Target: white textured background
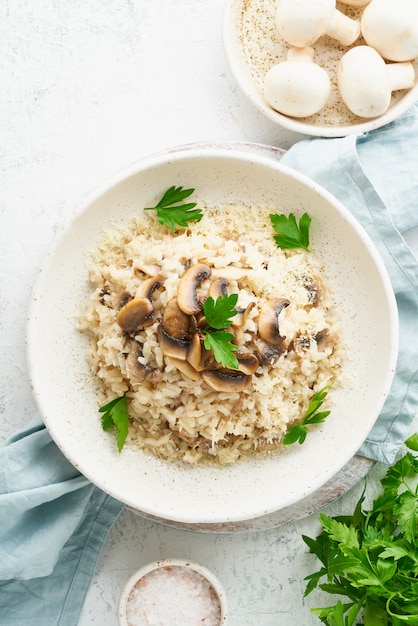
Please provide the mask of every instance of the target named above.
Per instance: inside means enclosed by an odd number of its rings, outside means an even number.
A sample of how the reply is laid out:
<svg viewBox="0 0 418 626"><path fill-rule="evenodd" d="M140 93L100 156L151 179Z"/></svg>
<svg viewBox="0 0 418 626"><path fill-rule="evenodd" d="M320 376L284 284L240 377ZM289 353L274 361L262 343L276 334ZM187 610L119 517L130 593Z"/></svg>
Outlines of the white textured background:
<svg viewBox="0 0 418 626"><path fill-rule="evenodd" d="M2 274L0 293L0 437L1 441L29 419L35 410L27 376L25 358L25 325L30 294L37 268L57 228L86 195L116 171L147 154L179 144L200 141L254 141L286 148L296 139L262 118L238 91L226 65L221 36L223 0L4 0L0 2L0 259ZM111 531L87 598L80 625L116 626L118 594L131 573L145 562L163 557L190 557L211 568L225 585L231 606L230 626L307 626L319 623L309 612L309 607L324 602L315 598L303 600L304 578L316 565L301 539L302 532L313 536L319 528L315 516L277 529L248 534L222 535L191 533L148 522L125 510ZM328 512L350 511L360 491L356 489L328 508ZM380 474L378 466L371 473Z"/></svg>

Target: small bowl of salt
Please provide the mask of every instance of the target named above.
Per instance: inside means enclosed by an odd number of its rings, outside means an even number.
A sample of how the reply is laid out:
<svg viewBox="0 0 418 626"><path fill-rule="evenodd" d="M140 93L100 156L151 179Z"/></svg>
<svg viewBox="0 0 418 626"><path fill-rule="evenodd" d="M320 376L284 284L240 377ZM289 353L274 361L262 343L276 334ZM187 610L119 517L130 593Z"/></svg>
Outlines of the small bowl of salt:
<svg viewBox="0 0 418 626"><path fill-rule="evenodd" d="M131 576L122 592L119 604L119 626L195 626L199 624L206 626L226 626L228 605L225 591L216 576L205 567L193 561L182 559L160 559L141 568Z"/></svg>

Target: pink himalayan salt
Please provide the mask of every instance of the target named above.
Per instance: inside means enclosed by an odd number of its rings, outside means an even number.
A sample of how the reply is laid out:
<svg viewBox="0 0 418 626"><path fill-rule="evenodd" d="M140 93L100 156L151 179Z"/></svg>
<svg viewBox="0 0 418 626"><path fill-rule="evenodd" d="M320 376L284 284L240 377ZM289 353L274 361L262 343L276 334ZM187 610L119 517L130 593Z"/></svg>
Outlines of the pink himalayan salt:
<svg viewBox="0 0 418 626"><path fill-rule="evenodd" d="M127 606L127 617L129 626L221 626L221 611L218 597L212 586L201 574L190 568L179 566L165 566L154 570L145 575L138 581L129 594Z"/></svg>

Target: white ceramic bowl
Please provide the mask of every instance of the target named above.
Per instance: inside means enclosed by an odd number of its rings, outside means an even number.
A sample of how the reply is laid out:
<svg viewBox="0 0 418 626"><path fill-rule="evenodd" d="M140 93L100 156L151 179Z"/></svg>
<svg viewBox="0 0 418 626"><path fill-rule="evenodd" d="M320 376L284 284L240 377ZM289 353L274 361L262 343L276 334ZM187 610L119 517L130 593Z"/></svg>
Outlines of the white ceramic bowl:
<svg viewBox="0 0 418 626"><path fill-rule="evenodd" d="M397 118L418 100L418 60L413 61L417 81L413 89L393 92L390 106L384 114L372 119L360 118L351 113L341 99L336 83L336 68L343 53L349 49L340 45L329 37L323 37L312 46L315 51L314 61L328 71L332 85L332 92L327 104L320 112L305 118L293 118L277 112L269 106L264 97L263 91L264 79L267 72L274 64L285 60L289 45L280 37L275 28L274 16L276 0L226 0L224 7L223 24L223 38L226 57L235 80L249 101L270 120L291 131L313 136L336 137L373 130L387 124ZM359 17L364 9L340 5L340 9L351 17ZM360 38L354 45L365 42Z"/></svg>
<svg viewBox="0 0 418 626"><path fill-rule="evenodd" d="M58 234L41 266L32 297L27 333L29 373L36 401L51 435L68 459L88 478L103 490L140 513L163 521L193 524L221 524L253 519L288 507L310 495L330 479L353 457L371 429L389 392L397 357L397 309L392 289L382 261L369 237L344 206L318 185L272 158L247 150L191 146L143 159L119 174L90 197ZM264 459L250 459L222 468L171 464L126 447L118 454L113 435L101 429L94 383L86 360L87 338L75 328L89 296L88 271L89 255L101 238L104 229L128 225L139 210L173 184L195 188L194 199L213 203L234 201L276 207L282 212L300 215L307 210L312 217L311 244L335 290L335 297L341 312L344 341L350 350L345 370L353 379L353 386L333 390L333 410L326 422L312 430L303 445L288 446L284 452Z"/></svg>
<svg viewBox="0 0 418 626"><path fill-rule="evenodd" d="M161 606L163 614L168 608L173 619L170 624L177 618L176 622L180 624L175 605L167 606L167 602L174 600L188 604L188 612L192 609L196 610L196 624L201 623L201 619L206 617L205 623L208 623L209 612L198 613L203 607L208 611L211 604L215 612L220 614L216 626L227 626L228 618L228 602L226 594L218 578L207 568L193 561L182 559L169 558L157 560L142 567L131 576L124 588L120 598L118 616L120 626L135 626L146 622L127 618L134 613L133 602L141 614L145 607L141 604L141 597L134 599L135 590L142 580L146 584L148 576L147 593L148 597L144 602L155 602ZM163 587L167 587L164 593ZM149 579L150 573L153 578Z"/></svg>

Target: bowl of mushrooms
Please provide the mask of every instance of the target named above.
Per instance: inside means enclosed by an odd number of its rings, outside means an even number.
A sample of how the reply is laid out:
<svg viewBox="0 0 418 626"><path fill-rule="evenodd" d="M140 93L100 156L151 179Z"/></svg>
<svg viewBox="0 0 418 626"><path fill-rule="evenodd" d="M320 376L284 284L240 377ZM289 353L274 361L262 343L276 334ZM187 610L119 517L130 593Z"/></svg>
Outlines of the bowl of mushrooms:
<svg viewBox="0 0 418 626"><path fill-rule="evenodd" d="M418 100L418 4L413 0L302 0L298 2L291 0L227 0L224 10L223 35L226 57L235 80L253 105L271 120L292 131L313 136L335 137L372 130L393 121Z"/></svg>

